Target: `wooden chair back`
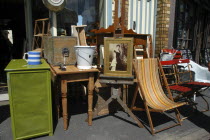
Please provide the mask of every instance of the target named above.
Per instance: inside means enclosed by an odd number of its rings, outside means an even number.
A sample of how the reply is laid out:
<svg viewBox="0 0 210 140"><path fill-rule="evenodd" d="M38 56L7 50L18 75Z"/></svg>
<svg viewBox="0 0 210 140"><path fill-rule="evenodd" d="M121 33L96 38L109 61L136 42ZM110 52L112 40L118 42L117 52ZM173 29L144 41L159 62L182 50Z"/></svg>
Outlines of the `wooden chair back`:
<svg viewBox="0 0 210 140"><path fill-rule="evenodd" d="M185 102L181 102L177 103L173 101L173 99L172 95L168 86L166 86L167 91L169 96L169 99L166 95L162 87L160 80L160 73L163 73L162 67L158 59L156 58L149 58L147 59L138 59L134 60L133 64L135 73L136 75L137 82L137 86L132 103L131 108L131 110L140 111L146 111L150 126L151 130L151 133L154 134L161 131L177 125L181 125L181 122L179 113L177 109L177 107L179 107L186 104ZM175 110L178 123L169 127L161 129L162 130L155 131L151 117L150 112L150 111L157 112L164 112L171 109ZM144 103L145 109L141 108L134 107L134 105L136 100L137 92L139 91L141 97ZM165 83L165 85L167 85L167 81L165 77L163 75L163 80Z"/></svg>

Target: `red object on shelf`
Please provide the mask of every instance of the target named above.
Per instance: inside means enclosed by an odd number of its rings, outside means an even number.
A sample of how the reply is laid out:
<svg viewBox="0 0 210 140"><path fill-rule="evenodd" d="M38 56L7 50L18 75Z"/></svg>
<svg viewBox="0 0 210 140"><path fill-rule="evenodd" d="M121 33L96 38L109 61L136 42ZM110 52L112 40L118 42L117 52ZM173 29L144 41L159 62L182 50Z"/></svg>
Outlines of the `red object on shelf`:
<svg viewBox="0 0 210 140"><path fill-rule="evenodd" d="M164 61L160 61L161 63L161 65L170 65L182 63L188 63L191 61L188 59L172 59L174 60Z"/></svg>

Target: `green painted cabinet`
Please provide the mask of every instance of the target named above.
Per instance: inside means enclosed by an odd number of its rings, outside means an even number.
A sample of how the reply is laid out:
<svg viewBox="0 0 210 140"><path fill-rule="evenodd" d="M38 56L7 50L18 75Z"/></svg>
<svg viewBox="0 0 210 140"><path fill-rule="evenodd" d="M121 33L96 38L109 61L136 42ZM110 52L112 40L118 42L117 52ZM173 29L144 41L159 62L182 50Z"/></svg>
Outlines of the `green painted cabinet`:
<svg viewBox="0 0 210 140"><path fill-rule="evenodd" d="M29 138L38 136L43 135L52 135L53 128L52 123L52 117L51 88L50 67L45 60L41 60L42 64L38 65L27 65L26 61L22 59L13 59L4 70L7 71L7 78L9 90L9 94L10 108L12 124L13 138L17 140Z"/></svg>

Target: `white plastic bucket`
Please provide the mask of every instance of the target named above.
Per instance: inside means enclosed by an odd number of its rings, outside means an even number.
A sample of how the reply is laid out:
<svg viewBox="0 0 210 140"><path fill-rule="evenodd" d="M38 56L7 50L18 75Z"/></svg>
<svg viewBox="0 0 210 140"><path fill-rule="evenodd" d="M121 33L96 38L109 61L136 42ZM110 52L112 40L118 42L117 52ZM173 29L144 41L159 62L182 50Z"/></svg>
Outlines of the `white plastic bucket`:
<svg viewBox="0 0 210 140"><path fill-rule="evenodd" d="M92 65L93 57L95 50L95 46L74 46L75 50L76 57L77 61L77 67L80 69L91 69Z"/></svg>

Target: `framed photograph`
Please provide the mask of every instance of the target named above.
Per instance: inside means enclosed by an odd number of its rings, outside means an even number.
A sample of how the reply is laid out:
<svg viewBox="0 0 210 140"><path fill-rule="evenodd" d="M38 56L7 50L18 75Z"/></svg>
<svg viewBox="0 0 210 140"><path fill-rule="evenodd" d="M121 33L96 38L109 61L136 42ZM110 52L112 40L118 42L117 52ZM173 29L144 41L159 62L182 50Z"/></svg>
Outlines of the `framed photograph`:
<svg viewBox="0 0 210 140"><path fill-rule="evenodd" d="M133 51L133 38L104 38L104 75L107 76L128 77L132 77L132 69Z"/></svg>

